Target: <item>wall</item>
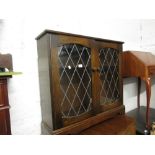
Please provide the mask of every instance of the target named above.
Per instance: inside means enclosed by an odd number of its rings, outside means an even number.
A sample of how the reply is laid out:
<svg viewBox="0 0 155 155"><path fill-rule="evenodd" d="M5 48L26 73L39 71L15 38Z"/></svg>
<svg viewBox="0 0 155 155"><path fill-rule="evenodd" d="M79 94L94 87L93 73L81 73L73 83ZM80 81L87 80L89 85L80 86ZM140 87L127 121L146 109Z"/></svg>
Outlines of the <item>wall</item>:
<svg viewBox="0 0 155 155"><path fill-rule="evenodd" d="M41 116L40 116L39 93L38 78L37 65L37 61L36 46L35 41L33 36L31 39L31 33L29 33L29 31L25 30L25 24L24 20L3 20L2 25L1 32L0 37L1 35L0 46L0 51L3 53L11 53L13 56L13 61L14 71L20 71L24 74L16 76L14 76L11 80L10 78L8 82L9 88L9 99L11 107L10 111L11 117L12 134L40 134L40 122ZM30 37L27 36L26 32L28 32Z"/></svg>
<svg viewBox="0 0 155 155"><path fill-rule="evenodd" d="M10 111L11 115L12 134L40 134L40 125L41 119L40 104L39 91L38 78L37 57L37 53L35 37L41 32L45 29L51 29L61 31L68 32L85 35L123 41L125 42L123 48L125 50L131 49L136 50L152 51L155 55L155 46L154 42L155 32L155 20L132 20L130 19L126 20L112 19L110 20L106 19L94 18L94 16L86 21L86 18L81 15L76 14L76 16L70 16L68 17L64 15L60 16L51 15L51 19L47 18L42 19L34 18L36 19L28 18L18 19L0 20L0 52L5 53L11 53L13 56L13 63L15 71L21 71L24 73L21 75L15 76L11 79L9 79L9 99L11 107ZM136 107L137 96L137 86L135 77L130 79L124 79L124 103L127 111L128 111ZM141 97L141 104L145 105L146 102L144 85L142 82ZM155 89L155 82L153 79L152 86L152 94L154 94ZM151 99L151 106L155 107L154 100L155 96L153 95Z"/></svg>

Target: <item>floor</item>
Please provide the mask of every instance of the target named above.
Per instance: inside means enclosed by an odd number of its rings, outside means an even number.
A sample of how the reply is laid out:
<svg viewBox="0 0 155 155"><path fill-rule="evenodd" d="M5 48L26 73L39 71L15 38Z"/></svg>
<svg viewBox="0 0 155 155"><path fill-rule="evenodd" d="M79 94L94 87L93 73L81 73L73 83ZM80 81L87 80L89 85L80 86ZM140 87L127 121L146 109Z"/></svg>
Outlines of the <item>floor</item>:
<svg viewBox="0 0 155 155"><path fill-rule="evenodd" d="M145 106L141 106L140 109L137 108L133 110L128 112L127 115L136 119L136 131L137 135L149 135L150 133L150 131L146 130L145 125L145 118L146 108ZM152 122L155 122L155 109L152 109L151 107L150 112L150 121L152 125Z"/></svg>

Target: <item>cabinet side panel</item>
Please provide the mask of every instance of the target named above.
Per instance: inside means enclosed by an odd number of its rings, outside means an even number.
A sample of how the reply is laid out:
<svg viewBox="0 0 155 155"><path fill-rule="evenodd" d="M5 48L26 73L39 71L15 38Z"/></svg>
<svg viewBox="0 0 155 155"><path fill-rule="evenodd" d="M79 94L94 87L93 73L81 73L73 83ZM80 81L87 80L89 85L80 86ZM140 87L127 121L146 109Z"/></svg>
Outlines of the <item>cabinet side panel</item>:
<svg viewBox="0 0 155 155"><path fill-rule="evenodd" d="M47 127L43 127L44 125L49 127L51 131L52 130L53 130L52 110L52 106L51 91L50 72L49 74L50 68L50 63L49 65L50 59L50 49L49 38L49 34L47 34L40 38L38 41L37 39L38 57L38 64L39 76L40 94L41 109L42 115L42 134L43 134L47 133L46 128Z"/></svg>
<svg viewBox="0 0 155 155"><path fill-rule="evenodd" d="M11 133L10 120L9 105L8 96L7 83L7 79L2 77L0 79L0 135L10 135Z"/></svg>
<svg viewBox="0 0 155 155"><path fill-rule="evenodd" d="M119 74L120 84L119 82L120 88L120 94L121 100L120 98L121 101L122 106L123 104L123 80L122 76L123 78L122 67L122 57L123 45L122 44L118 44L119 54Z"/></svg>

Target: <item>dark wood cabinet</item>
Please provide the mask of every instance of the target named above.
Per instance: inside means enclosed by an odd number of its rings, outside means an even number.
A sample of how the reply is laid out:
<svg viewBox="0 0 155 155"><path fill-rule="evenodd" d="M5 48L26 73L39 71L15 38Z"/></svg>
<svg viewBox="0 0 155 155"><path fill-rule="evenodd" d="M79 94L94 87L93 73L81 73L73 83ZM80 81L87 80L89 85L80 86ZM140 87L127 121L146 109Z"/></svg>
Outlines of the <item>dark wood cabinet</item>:
<svg viewBox="0 0 155 155"><path fill-rule="evenodd" d="M124 113L122 80L121 75L121 60L122 46L123 42L90 37L48 30L46 30L37 37L38 59L39 72L40 92L41 101L42 119L42 134L77 134L83 130L91 126L101 122L109 118L116 116L117 114Z"/></svg>
<svg viewBox="0 0 155 155"><path fill-rule="evenodd" d="M0 77L0 135L9 135L11 134L10 121L9 106L8 98L7 83L7 77Z"/></svg>

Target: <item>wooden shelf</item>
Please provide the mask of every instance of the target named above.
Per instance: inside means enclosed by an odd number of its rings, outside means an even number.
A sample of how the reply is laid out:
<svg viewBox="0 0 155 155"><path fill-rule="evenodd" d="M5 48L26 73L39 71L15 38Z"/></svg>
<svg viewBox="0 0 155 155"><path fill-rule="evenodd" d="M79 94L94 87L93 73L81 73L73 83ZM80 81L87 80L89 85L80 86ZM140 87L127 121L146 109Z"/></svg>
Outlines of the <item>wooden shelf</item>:
<svg viewBox="0 0 155 155"><path fill-rule="evenodd" d="M137 134L144 134L144 130L146 130L146 117L145 119L146 115L146 107L144 106L140 106L140 109L137 108L126 113L126 115L131 117L135 118L136 122L136 128ZM155 114L154 116L155 112L155 109L151 108L150 109L150 121L151 123L155 121Z"/></svg>

